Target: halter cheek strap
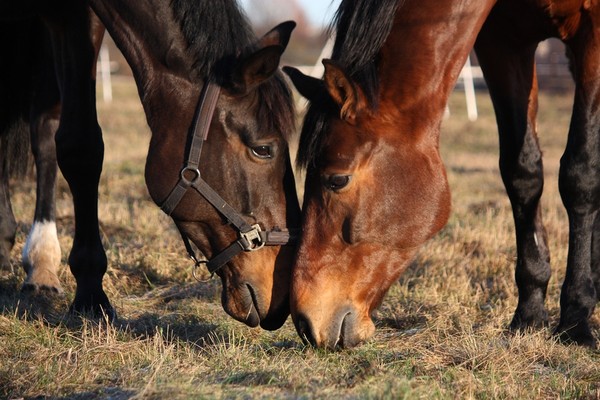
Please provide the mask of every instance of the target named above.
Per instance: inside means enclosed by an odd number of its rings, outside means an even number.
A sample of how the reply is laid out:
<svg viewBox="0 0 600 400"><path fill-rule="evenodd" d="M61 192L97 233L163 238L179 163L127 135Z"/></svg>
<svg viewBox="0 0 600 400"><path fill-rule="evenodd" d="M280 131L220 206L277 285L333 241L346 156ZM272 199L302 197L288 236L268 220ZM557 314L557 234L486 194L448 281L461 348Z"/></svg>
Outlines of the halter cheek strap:
<svg viewBox="0 0 600 400"><path fill-rule="evenodd" d="M220 92L220 87L211 81L207 81L203 86L197 106L193 123L190 129L191 139L190 147L186 165L181 169L179 181L160 207L167 215L171 215L187 191L192 188L202 196L220 213L225 217L238 233L238 239L209 260L205 261L197 255L187 235L180 228L179 230L188 253L197 266L205 263L211 275L242 251L255 251L265 246L279 246L293 243L297 239L286 229L274 228L270 231L263 231L258 223L251 225L213 189L209 185L201 176L199 168L200 160L203 144L207 138L212 118Z"/></svg>

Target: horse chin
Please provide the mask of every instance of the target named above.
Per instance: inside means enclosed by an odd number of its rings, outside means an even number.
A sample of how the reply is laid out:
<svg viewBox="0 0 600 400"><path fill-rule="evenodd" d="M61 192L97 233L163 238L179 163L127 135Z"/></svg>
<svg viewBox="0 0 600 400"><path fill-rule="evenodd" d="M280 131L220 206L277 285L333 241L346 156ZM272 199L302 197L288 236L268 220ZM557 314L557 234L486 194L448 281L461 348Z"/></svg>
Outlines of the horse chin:
<svg viewBox="0 0 600 400"><path fill-rule="evenodd" d="M276 309L270 312L261 320L260 324L261 328L266 330L273 331L279 329L284 324L287 319L289 315L289 301L287 301Z"/></svg>
<svg viewBox="0 0 600 400"><path fill-rule="evenodd" d="M288 303L283 304L275 309L271 309L268 304L264 304L260 301L260 297L253 286L247 283L238 287L234 290L228 289L224 281L222 295L222 305L227 314L250 327L255 327L259 326L266 330L275 330L281 327L286 320L289 314L289 307Z"/></svg>
<svg viewBox="0 0 600 400"><path fill-rule="evenodd" d="M253 288L248 284L235 288L228 288L227 282L223 279L223 287L221 299L223 308L230 316L238 321L243 323L250 327L256 327L261 323L260 309L257 304L255 293Z"/></svg>

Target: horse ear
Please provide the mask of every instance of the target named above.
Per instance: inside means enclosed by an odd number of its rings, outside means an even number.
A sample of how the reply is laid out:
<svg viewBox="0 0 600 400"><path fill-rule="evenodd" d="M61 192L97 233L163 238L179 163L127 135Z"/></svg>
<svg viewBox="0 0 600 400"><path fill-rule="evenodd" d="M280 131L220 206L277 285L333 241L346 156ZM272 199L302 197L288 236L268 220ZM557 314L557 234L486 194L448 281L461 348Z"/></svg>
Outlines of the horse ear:
<svg viewBox="0 0 600 400"><path fill-rule="evenodd" d="M276 45L282 46L285 50L290 39L292 31L296 27L296 23L293 21L287 21L278 25L265 34L259 41L258 46L260 48Z"/></svg>
<svg viewBox="0 0 600 400"><path fill-rule="evenodd" d="M292 32L296 25L295 21L287 21L278 25L265 34L257 44L258 50L242 59L238 60L238 65L233 76L233 85L236 91L242 93L247 93L256 88L276 72L279 65L281 56L289 41Z"/></svg>
<svg viewBox="0 0 600 400"><path fill-rule="evenodd" d="M275 73L278 68L281 56L285 48L277 44L263 48L239 60L238 66L234 74L234 83L238 91L242 93L247 93L256 88Z"/></svg>
<svg viewBox="0 0 600 400"><path fill-rule="evenodd" d="M284 66L283 70L290 78L292 82L300 94L310 101L314 101L324 96L329 96L323 84L322 80L306 75L294 67Z"/></svg>
<svg viewBox="0 0 600 400"><path fill-rule="evenodd" d="M324 77L325 87L331 97L340 108L340 118L345 121L351 124L355 124L358 114L363 110L367 108L367 102L361 88L347 75L343 69L332 60L324 59L323 63L325 67Z"/></svg>

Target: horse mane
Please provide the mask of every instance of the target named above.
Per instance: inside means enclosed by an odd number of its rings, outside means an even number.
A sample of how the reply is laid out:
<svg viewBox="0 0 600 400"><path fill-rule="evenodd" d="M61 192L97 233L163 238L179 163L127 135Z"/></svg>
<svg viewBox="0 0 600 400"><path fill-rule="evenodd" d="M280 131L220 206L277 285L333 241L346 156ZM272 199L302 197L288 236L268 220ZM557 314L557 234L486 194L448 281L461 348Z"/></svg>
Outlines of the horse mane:
<svg viewBox="0 0 600 400"><path fill-rule="evenodd" d="M187 51L194 55L195 59L194 67L196 76L201 80L209 76L224 87L230 81L235 64L235 60L240 56L254 51L258 40L254 34L248 20L235 0L172 0L171 4L174 15L180 26L188 47ZM279 72L258 87L257 117L259 126L267 127L281 133L288 140L293 130L289 128L295 125L294 108L291 92L281 73Z"/></svg>
<svg viewBox="0 0 600 400"><path fill-rule="evenodd" d="M336 37L331 58L344 68L347 74L360 85L372 107L376 108L377 104L379 87L378 83L377 68L378 55L391 31L397 9L404 0L343 0L338 9L329 28L330 34L335 33ZM324 135L328 129L327 116L331 110L331 106L328 101L311 103L305 117L301 135L297 162L299 166L304 167L312 165L322 149Z"/></svg>

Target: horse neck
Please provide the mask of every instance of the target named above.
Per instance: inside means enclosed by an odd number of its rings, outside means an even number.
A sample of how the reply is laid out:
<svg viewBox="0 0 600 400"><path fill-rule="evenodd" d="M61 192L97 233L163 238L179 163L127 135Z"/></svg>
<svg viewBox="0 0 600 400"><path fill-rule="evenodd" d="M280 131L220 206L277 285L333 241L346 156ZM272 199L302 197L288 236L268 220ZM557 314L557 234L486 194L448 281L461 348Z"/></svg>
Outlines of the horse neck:
<svg viewBox="0 0 600 400"><path fill-rule="evenodd" d="M396 115L395 124L403 125L397 130L416 134L427 135L437 141L439 137L439 128L448 98L476 38L477 33L493 5L493 0L472 0L457 2L441 2L437 0L406 1L397 11L393 28L379 55L380 109L388 115Z"/></svg>
<svg viewBox="0 0 600 400"><path fill-rule="evenodd" d="M180 25L175 19L168 2L156 0L144 1L91 0L90 4L123 54L132 70L149 125L153 133L161 130L161 121L155 110L160 109L162 115L173 115L187 109L193 109L199 90L197 79L193 75L193 59L186 52L187 44L181 32ZM178 88L178 96L172 96L173 88Z"/></svg>
<svg viewBox="0 0 600 400"><path fill-rule="evenodd" d="M178 170L184 161L188 130L192 121L201 86L198 78L194 77L193 60L186 53L187 46L178 24L173 15L169 1L153 0L141 1L103 0L90 0L90 4L123 54L132 70L151 134L151 138L146 161L146 183L150 194L156 202L163 202L173 184L173 178L178 176Z"/></svg>

